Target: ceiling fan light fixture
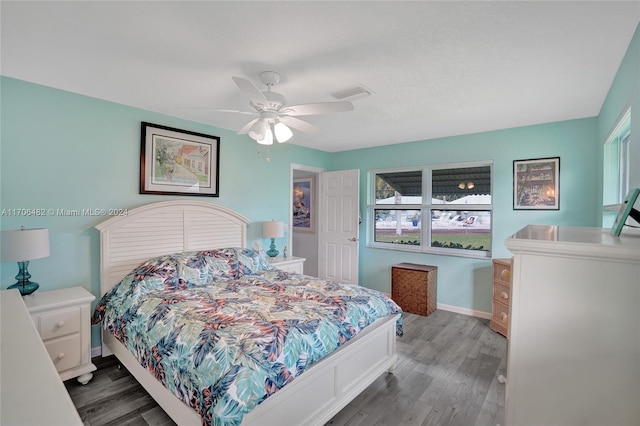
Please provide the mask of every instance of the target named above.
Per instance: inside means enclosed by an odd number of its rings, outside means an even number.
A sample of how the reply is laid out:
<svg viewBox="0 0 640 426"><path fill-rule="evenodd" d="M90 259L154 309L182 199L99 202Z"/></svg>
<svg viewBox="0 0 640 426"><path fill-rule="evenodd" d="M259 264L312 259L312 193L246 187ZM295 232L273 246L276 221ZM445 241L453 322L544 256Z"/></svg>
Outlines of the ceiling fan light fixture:
<svg viewBox="0 0 640 426"><path fill-rule="evenodd" d="M260 119L252 126L248 133L250 137L258 142L265 139L268 131L268 128L266 120Z"/></svg>
<svg viewBox="0 0 640 426"><path fill-rule="evenodd" d="M279 144L288 141L293 135L292 131L290 130L288 126L281 122L277 122L274 127L274 131L275 137Z"/></svg>
<svg viewBox="0 0 640 426"><path fill-rule="evenodd" d="M273 143L273 135L270 129L267 126L266 131L264 138L260 139L256 139L256 143L263 145L272 145Z"/></svg>

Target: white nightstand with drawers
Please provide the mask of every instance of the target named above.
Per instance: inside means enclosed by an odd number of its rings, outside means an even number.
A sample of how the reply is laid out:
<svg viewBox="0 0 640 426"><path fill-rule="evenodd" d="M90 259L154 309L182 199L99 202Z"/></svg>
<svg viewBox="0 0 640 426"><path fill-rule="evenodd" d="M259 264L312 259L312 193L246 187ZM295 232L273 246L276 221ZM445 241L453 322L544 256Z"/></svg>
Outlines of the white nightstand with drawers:
<svg viewBox="0 0 640 426"><path fill-rule="evenodd" d="M303 265L306 260L305 258L297 257L293 256L285 257L279 256L277 257L267 257L267 260L275 267L284 271L296 273L303 274Z"/></svg>
<svg viewBox="0 0 640 426"><path fill-rule="evenodd" d="M91 379L96 368L91 361L91 303L96 297L80 286L49 291L38 291L23 298L31 317L60 376L63 381L76 377L80 383L87 384Z"/></svg>

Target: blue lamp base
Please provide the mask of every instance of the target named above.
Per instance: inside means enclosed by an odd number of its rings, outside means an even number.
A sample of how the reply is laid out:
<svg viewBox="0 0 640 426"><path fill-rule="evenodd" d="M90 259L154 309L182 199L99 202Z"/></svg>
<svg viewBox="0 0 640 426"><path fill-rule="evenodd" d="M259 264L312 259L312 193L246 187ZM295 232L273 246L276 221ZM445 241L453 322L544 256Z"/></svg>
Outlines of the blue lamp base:
<svg viewBox="0 0 640 426"><path fill-rule="evenodd" d="M22 296L28 295L33 293L34 292L39 288L39 284L34 282L29 281L22 283L18 282L8 287L8 289L10 289L17 288L20 292Z"/></svg>
<svg viewBox="0 0 640 426"><path fill-rule="evenodd" d="M275 238L271 238L270 250L269 250L265 253L270 257L274 257L278 256L279 252L276 248L275 242Z"/></svg>
<svg viewBox="0 0 640 426"><path fill-rule="evenodd" d="M39 284L34 282L29 281L31 275L28 271L28 260L23 262L17 262L19 267L19 273L15 277L17 281L16 283L8 287L8 289L18 289L22 296L28 295L33 293L39 288Z"/></svg>

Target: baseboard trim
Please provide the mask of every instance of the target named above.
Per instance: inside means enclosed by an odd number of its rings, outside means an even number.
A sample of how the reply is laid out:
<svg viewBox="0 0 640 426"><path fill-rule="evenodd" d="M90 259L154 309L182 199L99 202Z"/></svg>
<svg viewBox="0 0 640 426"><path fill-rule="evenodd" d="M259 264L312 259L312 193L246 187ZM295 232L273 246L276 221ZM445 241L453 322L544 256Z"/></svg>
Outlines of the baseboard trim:
<svg viewBox="0 0 640 426"><path fill-rule="evenodd" d="M445 304L437 303L437 309L448 311L461 314L490 320L492 319L492 312L488 312L473 310L474 309L462 308L457 306ZM391 294L383 292L387 297L391 298Z"/></svg>
<svg viewBox="0 0 640 426"><path fill-rule="evenodd" d="M466 315L490 320L492 317L492 313L465 308L462 308L457 306L438 303L436 308L439 309L452 312Z"/></svg>
<svg viewBox="0 0 640 426"><path fill-rule="evenodd" d="M99 347L92 347L91 350L91 358L92 358L96 357L101 356L101 346L97 346Z"/></svg>

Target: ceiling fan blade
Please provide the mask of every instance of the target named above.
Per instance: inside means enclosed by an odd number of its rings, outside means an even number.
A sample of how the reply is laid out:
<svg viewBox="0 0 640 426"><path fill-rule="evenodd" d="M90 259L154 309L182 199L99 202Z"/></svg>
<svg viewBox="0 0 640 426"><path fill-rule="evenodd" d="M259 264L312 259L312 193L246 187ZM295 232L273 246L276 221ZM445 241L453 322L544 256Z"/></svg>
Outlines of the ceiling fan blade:
<svg viewBox="0 0 640 426"><path fill-rule="evenodd" d="M270 103L265 96L250 80L240 77L236 77L232 77L232 78L236 84L242 91L254 104L263 105L267 105Z"/></svg>
<svg viewBox="0 0 640 426"><path fill-rule="evenodd" d="M203 110L215 112L230 113L235 113L247 115L255 115L256 111L243 110L225 109L221 109L209 107L181 107L181 109L199 110Z"/></svg>
<svg viewBox="0 0 640 426"><path fill-rule="evenodd" d="M304 104L294 105L285 107L279 111L281 114L285 114L289 116L294 116L313 115L333 113L339 112L352 111L354 108L352 103L347 101L343 101L341 102L327 102Z"/></svg>
<svg viewBox="0 0 640 426"><path fill-rule="evenodd" d="M261 117L255 118L257 119L252 120L248 123L236 133L240 134L247 134L251 128L260 118Z"/></svg>
<svg viewBox="0 0 640 426"><path fill-rule="evenodd" d="M288 126L297 130L307 133L313 133L319 129L315 126L302 120L289 116L279 116L279 120Z"/></svg>

